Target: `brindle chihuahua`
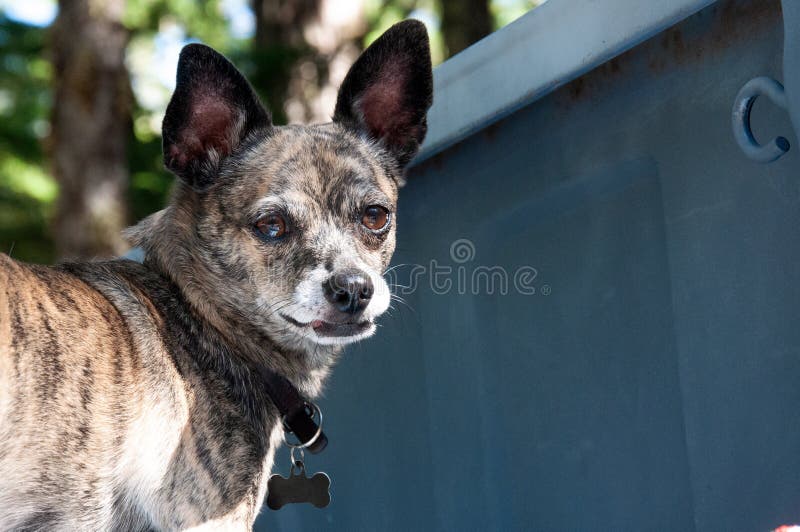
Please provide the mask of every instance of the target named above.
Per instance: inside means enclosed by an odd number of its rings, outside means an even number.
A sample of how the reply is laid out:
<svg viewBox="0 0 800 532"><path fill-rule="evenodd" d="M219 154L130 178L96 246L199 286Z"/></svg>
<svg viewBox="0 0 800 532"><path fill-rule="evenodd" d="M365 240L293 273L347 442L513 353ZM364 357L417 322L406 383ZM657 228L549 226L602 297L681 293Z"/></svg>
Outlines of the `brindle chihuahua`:
<svg viewBox="0 0 800 532"><path fill-rule="evenodd" d="M432 101L431 59L426 31L418 21L403 21L390 29L363 53L342 82L332 124L276 127L244 77L226 59L205 45L189 44L180 55L176 88L163 121L164 161L179 180L169 206L127 231L131 242L146 251L143 265L126 260L65 264L52 268L22 264L0 254L0 530L121 530L250 529L264 498L275 449L283 434L278 412L263 388L255 368L264 367L286 378L308 397L316 396L343 345L370 336L391 298L382 276L395 247L395 206L405 169L426 134L426 113Z"/></svg>

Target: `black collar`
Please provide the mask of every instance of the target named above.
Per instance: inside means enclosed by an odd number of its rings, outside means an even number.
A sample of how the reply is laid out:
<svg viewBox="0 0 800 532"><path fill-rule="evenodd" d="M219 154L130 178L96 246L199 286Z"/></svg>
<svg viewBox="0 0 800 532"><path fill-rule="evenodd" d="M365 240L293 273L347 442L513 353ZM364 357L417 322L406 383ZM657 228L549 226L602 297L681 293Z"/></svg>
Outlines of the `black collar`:
<svg viewBox="0 0 800 532"><path fill-rule="evenodd" d="M313 417L318 407L308 400L304 398L297 388L286 378L260 365L258 369L268 395L279 411L286 431L292 433L299 441L301 446L313 454L321 452L327 445L328 441L326 436Z"/></svg>

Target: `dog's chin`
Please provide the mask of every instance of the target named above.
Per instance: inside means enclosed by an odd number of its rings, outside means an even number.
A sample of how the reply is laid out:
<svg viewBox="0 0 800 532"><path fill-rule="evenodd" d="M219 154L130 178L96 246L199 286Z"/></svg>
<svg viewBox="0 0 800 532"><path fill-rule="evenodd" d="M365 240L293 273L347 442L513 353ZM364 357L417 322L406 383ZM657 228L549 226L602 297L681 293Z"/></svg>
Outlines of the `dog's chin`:
<svg viewBox="0 0 800 532"><path fill-rule="evenodd" d="M315 320L305 323L298 321L287 315L281 314L282 318L305 339L319 345L345 345L359 341L369 337L375 333L376 327L374 321L365 319L351 322L343 322L339 323L320 320Z"/></svg>

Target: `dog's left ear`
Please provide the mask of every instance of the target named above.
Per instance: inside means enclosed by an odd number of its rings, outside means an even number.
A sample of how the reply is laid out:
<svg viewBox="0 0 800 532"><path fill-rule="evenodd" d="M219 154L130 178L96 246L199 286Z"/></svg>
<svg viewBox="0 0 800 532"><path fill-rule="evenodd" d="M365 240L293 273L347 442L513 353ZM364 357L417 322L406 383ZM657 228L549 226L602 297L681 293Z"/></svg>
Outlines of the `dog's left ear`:
<svg viewBox="0 0 800 532"><path fill-rule="evenodd" d="M213 182L219 171L221 162L235 151L249 134L256 129L269 127L272 122L270 116L245 78L226 58L208 46L191 43L182 49L178 63L176 88L167 108L162 127L164 161L166 167L197 191L203 191Z"/></svg>
<svg viewBox="0 0 800 532"><path fill-rule="evenodd" d="M429 40L425 26L417 20L407 20L394 25L365 50L349 71L340 89L333 119L382 142L384 146L396 159L401 167L406 166L418 151L427 131L426 114L432 102L432 71Z"/></svg>

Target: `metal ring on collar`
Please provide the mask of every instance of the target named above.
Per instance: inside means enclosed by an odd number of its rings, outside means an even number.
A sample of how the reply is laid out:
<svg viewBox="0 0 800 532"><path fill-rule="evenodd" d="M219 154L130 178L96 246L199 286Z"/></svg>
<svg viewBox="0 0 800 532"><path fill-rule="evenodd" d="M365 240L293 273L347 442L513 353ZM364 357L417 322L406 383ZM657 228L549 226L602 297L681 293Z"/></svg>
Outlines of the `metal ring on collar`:
<svg viewBox="0 0 800 532"><path fill-rule="evenodd" d="M301 465L305 459L304 452L303 448L299 448L292 447L290 450L290 459L292 466L293 471L298 464L298 461ZM299 450L300 457L299 460L295 457L295 450Z"/></svg>
<svg viewBox="0 0 800 532"><path fill-rule="evenodd" d="M311 416L313 417L315 411L319 417L319 421L317 430L313 437L308 442L296 444L289 442L286 437L286 424L285 415L282 420L284 427L283 439L285 444L292 449L304 449L309 447L315 443L322 433L323 417L321 410L315 403L307 402L306 404L312 409Z"/></svg>

